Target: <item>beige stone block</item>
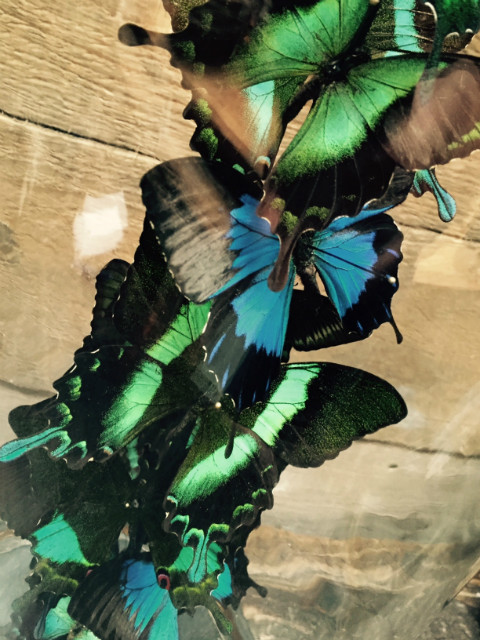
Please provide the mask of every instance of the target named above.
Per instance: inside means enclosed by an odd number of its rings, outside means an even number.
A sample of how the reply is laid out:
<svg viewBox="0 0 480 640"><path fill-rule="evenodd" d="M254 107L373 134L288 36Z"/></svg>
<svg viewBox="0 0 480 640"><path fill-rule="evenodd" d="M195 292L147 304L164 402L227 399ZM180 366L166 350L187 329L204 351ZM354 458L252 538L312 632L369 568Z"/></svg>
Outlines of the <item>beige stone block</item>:
<svg viewBox="0 0 480 640"><path fill-rule="evenodd" d="M2 36L0 47L0 109L8 114L76 135L102 141L161 159L181 156L188 152L189 131L193 131L193 125L182 120L182 112L191 95L180 87L180 73L169 65L169 54L159 48L145 47L130 48L118 42L117 31L125 22L137 22L148 28L166 32L170 31L169 17L163 9L161 0L110 0L106 2L84 1L75 5L65 0L56 1L54 8L43 0L4 0L0 17L0 29Z"/></svg>
<svg viewBox="0 0 480 640"><path fill-rule="evenodd" d="M103 265L113 258L132 259L143 223L144 209L138 184L143 173L156 164L155 160L139 154L92 141L77 138L5 117L0 117L0 180L2 196L0 223L0 293L2 301L0 319L0 379L23 388L50 391L52 382L72 364L73 353L89 330L95 292L94 283L96 275Z"/></svg>

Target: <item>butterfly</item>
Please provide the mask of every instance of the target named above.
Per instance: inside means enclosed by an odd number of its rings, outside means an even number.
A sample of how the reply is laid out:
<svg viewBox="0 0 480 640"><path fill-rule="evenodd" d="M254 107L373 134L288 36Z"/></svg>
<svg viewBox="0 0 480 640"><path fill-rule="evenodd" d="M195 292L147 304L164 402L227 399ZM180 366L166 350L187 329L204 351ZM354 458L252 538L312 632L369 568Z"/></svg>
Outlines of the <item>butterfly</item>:
<svg viewBox="0 0 480 640"><path fill-rule="evenodd" d="M137 478L130 479L126 457L118 455L100 463L93 462L80 470L71 470L42 451L31 451L25 455L31 469L28 477L37 497L49 498L50 513L45 512L37 524L31 519L28 536L40 561L36 572L47 577L36 585L17 609L23 612L26 625L37 629L36 639L46 640L47 634L39 631L54 624L67 624L58 607L101 639L107 640L115 633L125 640L154 637L160 624L165 630L165 638L176 638L177 613L201 605L210 609L221 631L230 632L228 618L216 604L237 603L250 585L243 550L250 532L258 525L261 511L272 506L271 492L282 470L289 464L304 467L317 466L334 457L357 438L403 418L407 411L399 394L384 381L363 371L328 363L285 364L267 400L237 414L232 406L202 411L187 441L172 444L167 461L157 450L141 457L142 470ZM113 469L123 473L116 497L102 490ZM127 551L114 550L120 527L128 522L130 541ZM68 480L78 477L76 497ZM14 494L7 493L5 500L9 507ZM37 482L40 472L45 477L44 484ZM92 494L99 497L92 509ZM232 424L236 431L231 441ZM58 493L52 496L52 485Z"/></svg>
<svg viewBox="0 0 480 640"><path fill-rule="evenodd" d="M149 544L156 559L164 565L161 574L171 594L162 587L171 629L168 638L177 638L176 629L178 612L201 604L213 610L221 626L223 618L211 597L212 589L223 602L232 594L232 581L236 578L223 562L228 552L215 544L207 554L208 561L204 573L200 573L197 566L191 567L193 552L189 547L182 548L176 536L163 531L164 512L159 510L155 492L164 493L175 471L163 464L160 472L150 467L142 459L140 475L134 480L129 477L126 456L118 455L101 464L92 463L80 470L71 471L60 461L51 460L45 451L33 451L25 455L23 468L16 461L0 467L2 482L2 508L9 524L30 540L37 562L33 570L30 590L13 604L15 624L23 636L37 640L49 640L69 633L87 638L96 636L84 628L80 626L87 612L91 617L96 610L90 603L98 594L87 587L87 597L84 590L85 579L90 586L90 575L108 577L106 589L114 590L115 586L109 567L139 553L144 544ZM128 551L120 552L118 546L119 534L128 523L130 542ZM44 504L38 522L30 513L24 514L15 504L20 497L24 508L33 507L37 515ZM86 611L80 606L80 615L72 614L70 602L81 603L85 597L90 600ZM123 625L125 637L142 637L137 625L128 635L128 625ZM98 637L108 637L104 626ZM248 574L244 571L243 578L248 580ZM227 574L219 582L219 575ZM132 616L137 612L129 609Z"/></svg>
<svg viewBox="0 0 480 640"><path fill-rule="evenodd" d="M170 429L175 429L188 409L185 397L191 397L193 403L217 383L207 371L197 377L197 387L191 375L204 359L204 350L197 342L207 319L210 305L194 305L185 300L173 282L153 231L146 225L132 267L115 261L104 268L97 279L96 305L93 312L92 331L74 357L75 365L54 383L57 395L32 407L22 406L13 410L8 419L18 438L0 449L0 462L12 461L35 448L46 446L55 459L65 458L72 468L84 466L91 458L102 459L109 456L132 441L152 421L167 440Z"/></svg>
<svg viewBox="0 0 480 640"><path fill-rule="evenodd" d="M66 625L78 631L78 622L103 640L115 633L126 640L154 637L160 624L167 638L176 638L178 613L201 605L210 610L222 633L232 631L224 607L238 603L250 586L257 586L249 579L243 550L250 532L259 524L261 511L272 506L272 490L286 465L316 466L337 455L355 439L405 417L406 409L402 398L388 383L363 371L328 363L286 364L273 384L269 399L239 413L228 400L201 411L192 430L182 429L164 451L155 445L155 426L146 429L137 439L139 473L132 476L128 452L124 450L100 463L94 461L74 471L42 450L33 449L12 462L0 465L2 514L16 531L31 541L38 561L31 590L15 604L18 623L25 636L45 640L63 635ZM125 552L118 551L117 539L127 523L131 542Z"/></svg>
<svg viewBox="0 0 480 640"><path fill-rule="evenodd" d="M131 556L127 553L92 571L74 594L69 610L73 617L84 624L100 637L108 639L117 625L121 627L122 639L154 637L156 627L162 624L166 630L174 626L175 609L198 604L209 607L203 598L195 602L193 585L211 584L208 591L219 603L238 602L251 583L246 573L243 550L250 531L258 525L260 512L272 506L271 490L286 465L317 466L335 456L355 439L405 415L405 407L399 395L384 381L361 371L331 364L311 363L305 365L286 365L278 378L268 401L241 412L237 422L234 440L230 443L231 422L227 414L216 408L202 414L194 430L185 460L179 467L167 494L165 505L168 509L167 530L176 532L183 548L172 565L159 564L163 558L158 540L150 541L151 553ZM222 631L228 630L227 620L214 616Z"/></svg>
<svg viewBox="0 0 480 640"><path fill-rule="evenodd" d="M206 159L220 161L266 181L260 215L269 219L273 229L282 237L287 236L291 227L281 217L285 211L303 219L302 225L322 229L333 216L357 213L367 201L385 192L396 164L408 170L424 169L467 154L478 146L478 59L452 54L465 44L463 39L444 38L449 31L477 28L478 3L472 3L463 19L457 3L438 3L438 21L432 8L419 0L383 0L377 4L359 0L324 0L298 4L274 3L270 11L255 2L242 33L233 36L226 49L210 46L218 35L216 7L200 6L190 13L190 25L182 32L163 37L131 28L131 41L164 46L172 52L172 62L182 70L184 84L195 93L187 114L198 123L192 143ZM310 100L312 105L304 123L274 167L274 164L287 125ZM428 83L423 77L427 64L431 72Z"/></svg>
<svg viewBox="0 0 480 640"><path fill-rule="evenodd" d="M202 605L211 610L221 628L228 629L229 624L211 597L211 591L227 606L232 597L241 597L253 582L249 580L245 562L239 569L233 565L243 554L238 545L246 543L246 537L234 539L232 548L215 544L206 553L204 567L195 561L192 547L183 547L175 535L164 531L166 514L161 503L188 449L190 434L186 428L167 447L162 440L157 441L154 426L116 454L100 463L92 462L79 469L71 469L61 461L51 457L45 450L33 448L11 462L0 464L0 512L15 533L30 540L36 559L30 590L14 603L15 622L23 637L48 640L68 633L90 637L84 628L79 626L86 614L96 610L89 605L83 610L83 599L92 595L89 589L81 597L84 582L90 575L111 577L109 567L127 555L129 560L139 554L146 544L150 547L151 554L172 591L167 600L172 639L178 637L174 634L178 612ZM128 554L119 551L119 537L127 525L130 538ZM79 616L69 614L71 599L79 609ZM35 424L23 424L25 435L35 430ZM136 626L128 637L140 637L141 633ZM132 447L137 455L132 475ZM108 583L105 588L113 590L116 583ZM104 626L99 637L107 637ZM120 607L114 619L124 610ZM234 587L238 578L239 588Z"/></svg>
<svg viewBox="0 0 480 640"><path fill-rule="evenodd" d="M397 269L402 257L400 249L402 234L385 211L404 198L410 187L411 177L402 173L398 182L392 184L389 198L363 210L355 217L339 217L323 230L301 234L288 254L282 258L282 245L267 220L258 216L259 202L254 196L227 188L230 184L237 185L235 174L231 173L229 182L225 171L198 158L187 158L161 164L146 174L141 182L148 218L161 241L175 279L186 296L198 302L211 301L210 315L200 338L207 352L206 361L220 380L223 390L233 398L237 407L241 408L264 398L271 382L278 372L288 329L288 344L304 350L336 345L364 338L384 322L391 322L400 341L390 308L392 296L398 288ZM278 262L286 265L285 274L274 273ZM316 275L322 280L327 296L320 294ZM297 276L303 285L303 290L293 290Z"/></svg>
<svg viewBox="0 0 480 640"><path fill-rule="evenodd" d="M313 363L302 365L285 365L273 382L266 401L240 411L224 393L195 404L196 364L182 383L182 376L172 378L172 383L181 387L184 414L171 416L167 427L153 417L127 438L120 413L116 454L81 464L67 452L45 451L44 421L59 399L51 398L14 416L13 425L20 438L15 455L7 444L0 467L0 513L17 533L29 539L38 562L30 591L15 604L22 633L44 640L61 635L69 623L76 634L82 623L98 638L109 637L118 619L126 638L148 637L157 624L165 624L175 638L177 613L201 604L211 611L221 629L228 630L228 617L218 606L238 603L253 582L249 579L243 550L250 532L259 524L261 511L273 505L272 490L286 465L316 466L333 457L355 439L405 417L405 402L389 384L360 370L329 364ZM148 321L144 332L127 322L130 335L145 336L145 349L156 348L144 359L150 363L156 353L178 353L178 336L174 346L164 339L179 317L191 327L189 316L177 315L157 342L150 342L156 331L150 321L162 306L147 292L136 291L149 259L144 246L139 247L134 264L138 281L130 279L131 267L115 261L99 274L92 332L76 355L89 353L85 348L94 346L96 354L128 342L115 324L115 306L123 298L147 301L136 309L134 317ZM93 433L91 451L95 450L106 429L104 404L90 406L89 428ZM130 540L127 551L119 551L118 539L127 524ZM159 368L148 371L157 388L165 382ZM70 396L71 403L81 400L81 395ZM132 360L132 369L138 373L137 360ZM190 332L185 352L190 348L192 336ZM87 369L87 378L99 369ZM145 402L140 388L138 404ZM85 382L80 375L79 387L81 392ZM74 436L66 427L64 438Z"/></svg>
<svg viewBox="0 0 480 640"><path fill-rule="evenodd" d="M183 547L169 566L158 566L154 553L142 551L135 553L128 549L89 573L74 593L68 609L71 616L103 639L117 637L125 639L162 637L166 640L176 640L179 634L178 627L179 614L187 610L193 613L196 606L205 606L212 614L221 632L231 634L232 628L227 611L227 602L233 593L232 586L233 578L229 567L224 560L225 553L220 545L214 544L208 549L205 576L199 580L190 576L187 571L193 552L190 547Z"/></svg>

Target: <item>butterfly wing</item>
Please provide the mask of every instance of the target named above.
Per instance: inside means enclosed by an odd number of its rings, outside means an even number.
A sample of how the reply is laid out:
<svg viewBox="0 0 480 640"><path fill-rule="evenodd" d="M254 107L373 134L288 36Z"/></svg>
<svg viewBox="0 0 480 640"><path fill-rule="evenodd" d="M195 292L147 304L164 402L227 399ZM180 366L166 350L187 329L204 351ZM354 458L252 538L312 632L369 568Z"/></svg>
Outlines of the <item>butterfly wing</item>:
<svg viewBox="0 0 480 640"><path fill-rule="evenodd" d="M190 158L160 165L146 175L142 181L143 192L149 218L164 247L171 268L185 295L199 301L209 296L212 300L210 315L201 341L207 350L206 365L215 372L223 391L230 394L239 406L244 406L264 396L270 382L278 370L286 330L294 272L291 266L288 271L288 285L279 291L272 291L268 283L268 277L279 252L279 240L270 230L268 222L256 216L259 201L248 193L231 194L220 181L221 175L200 159ZM238 182L235 175L231 182Z"/></svg>
<svg viewBox="0 0 480 640"><path fill-rule="evenodd" d="M272 491L281 472L289 462L302 466L316 466L348 446L352 440L403 418L406 414L405 404L399 395L389 384L365 372L334 365L317 363L284 366L272 387L267 402L258 403L236 415L225 404L220 408L207 410L201 415L192 435L192 445L168 492L167 503L169 528L177 533L182 544L194 547L199 576L205 565L205 554L213 542L227 543L237 531L250 530L259 523L259 513L273 505Z"/></svg>
<svg viewBox="0 0 480 640"><path fill-rule="evenodd" d="M16 533L32 542L32 571L27 581L31 588L13 603L12 609L16 626L24 637L48 640L63 635L62 630L71 623L56 610L59 598L71 596L90 567L109 560L117 547L119 535L129 516L128 505L132 503L135 493L135 485L130 477L128 461L119 456L102 465L93 463L74 471L61 462L52 460L44 450L35 450L12 462L0 465L0 500L2 516ZM71 624L72 637L82 634L77 624Z"/></svg>
<svg viewBox="0 0 480 640"><path fill-rule="evenodd" d="M276 454L286 463L302 467L316 467L335 457L355 440L388 425L397 423L407 415L406 405L398 392L387 382L365 371L331 363L297 364L285 365L268 403L261 407L253 408L247 412L256 414L255 433L274 448Z"/></svg>
<svg viewBox="0 0 480 640"><path fill-rule="evenodd" d="M454 158L465 157L480 146L480 108L478 98L480 87L480 60L476 57L443 55L438 72L427 94L423 91L421 85L405 99L400 101L388 113L382 125L385 140L384 145L389 154L397 163L409 170L429 169L432 165L443 164Z"/></svg>
<svg viewBox="0 0 480 640"><path fill-rule="evenodd" d="M456 214L456 203L454 199L439 183L434 169L427 169L416 171L412 189L413 196L419 197L429 191L436 199L439 216L442 221L446 222L450 222Z"/></svg>
<svg viewBox="0 0 480 640"><path fill-rule="evenodd" d="M96 279L96 289L95 304L92 311L91 332L89 336L85 337L83 345L79 351L92 351L106 344L116 344L119 340L119 334L113 322L113 309L118 299L121 288L126 278L130 265L125 261L116 259L111 261L101 270Z"/></svg>
<svg viewBox="0 0 480 640"><path fill-rule="evenodd" d="M153 637L177 638L175 634L178 613L185 611L194 612L196 606L203 606L210 610L223 634L231 632L231 626L222 611L232 596L235 577L229 568L231 550L215 543L210 546L204 557L205 562L201 571L195 562L193 549L188 546L182 546L175 535L166 532L160 527L152 531L149 512L140 501L139 505L142 524L139 529L130 528L130 544L127 550L88 574L74 594L69 609L72 616L102 638L109 638L117 626L121 625L128 637L136 638ZM145 548L145 542L150 549L150 553L134 551L140 547ZM148 478L155 483L155 473Z"/></svg>
<svg viewBox="0 0 480 640"><path fill-rule="evenodd" d="M169 591L159 585L154 566L147 554L140 554L138 558L121 555L95 569L85 578L76 591L69 606L68 611L73 618L86 626L104 640L116 638L120 640L146 640L152 638L165 638L165 640L178 640L177 610L171 602Z"/></svg>
<svg viewBox="0 0 480 640"><path fill-rule="evenodd" d="M358 334L352 332L345 328L335 306L327 296L321 295L317 285L300 290L293 290L292 301L282 357L282 361L288 361L290 350L293 348L299 351L310 351L345 344L358 339Z"/></svg>
<svg viewBox="0 0 480 640"><path fill-rule="evenodd" d="M436 14L437 22L435 35L429 67L437 66L439 60L442 48L446 37L453 34L460 38L463 45L467 43L472 34L477 32L480 26L480 5L478 0L466 0L465 2L461 0L433 0L432 3Z"/></svg>
<svg viewBox="0 0 480 640"><path fill-rule="evenodd" d="M383 322L390 322L396 331L398 342L402 339L396 328L390 308L392 296L398 288L398 265L402 258L400 248L403 237L390 216L384 213L385 209L365 208L358 215L352 218L345 217L336 219L324 230L313 235L312 242L315 266L336 309L345 328L362 338L366 337Z"/></svg>
<svg viewBox="0 0 480 640"><path fill-rule="evenodd" d="M71 599L70 597L61 597L58 601L54 607L50 597L46 602L40 619L36 625L33 634L34 640L54 640L63 636L67 636L72 639L81 640L95 640L96 636L91 632L80 625L76 621L72 619L67 610Z"/></svg>
<svg viewBox="0 0 480 640"><path fill-rule="evenodd" d="M0 477L1 481L0 500L2 516L17 535L30 539L36 554L57 564L72 563L87 567L109 555L125 522L126 504L132 501L133 483L129 474L129 466L126 460L116 457L107 465L90 464L79 470L72 470L62 463L52 460L44 450L34 450L18 460L0 465Z"/></svg>
<svg viewBox="0 0 480 640"><path fill-rule="evenodd" d="M185 301L173 284L164 260L158 263L144 258L148 249L141 246L137 254L138 262L118 289L122 304L117 315L113 295L108 308L103 304L107 298L103 290L111 265L102 271L97 282L97 304L95 308L92 335L84 344L97 347L92 350L82 348L75 353L75 365L54 384L58 396L47 403L43 402L33 407L17 407L10 415L10 422L15 432L19 434L24 431L23 422L36 425L27 435L3 446L0 452L0 461L9 462L38 447L46 446L53 458L66 458L70 466L83 466L93 457L103 459L130 442L149 424L160 421L185 406L184 386L188 378L184 374L196 365L191 360L203 360L202 346L190 350L190 360L185 358L183 353L198 340L208 316L209 304L198 306ZM174 319L170 322L171 310L160 311L166 302L179 299L183 301ZM141 323L139 328L133 330L125 304L138 302L133 318ZM164 368L176 369L172 362L180 360L179 371L174 371L164 380ZM123 327L131 338L137 338L137 344L133 344L120 332ZM144 298L152 300L155 296L163 302L143 305ZM174 376L182 376L184 385L171 383ZM147 280L146 294L135 292ZM164 299L162 287L167 280L168 288ZM158 276L158 288L155 292L154 283ZM100 323L96 318L102 314Z"/></svg>
<svg viewBox="0 0 480 640"><path fill-rule="evenodd" d="M134 260L118 293L118 298L115 302L114 307L113 322L123 339L141 347L148 346L161 339L175 318L186 301L178 290L170 272L157 237L148 220L145 219L142 233L135 253Z"/></svg>

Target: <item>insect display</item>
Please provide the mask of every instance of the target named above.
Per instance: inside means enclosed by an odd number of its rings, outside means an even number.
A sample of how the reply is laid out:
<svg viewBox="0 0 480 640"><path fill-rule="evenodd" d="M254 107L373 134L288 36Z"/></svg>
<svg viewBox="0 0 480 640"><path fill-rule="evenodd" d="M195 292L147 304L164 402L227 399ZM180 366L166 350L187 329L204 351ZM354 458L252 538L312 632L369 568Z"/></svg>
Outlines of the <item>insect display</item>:
<svg viewBox="0 0 480 640"><path fill-rule="evenodd" d="M403 236L392 216L408 194L434 193L442 221L453 219L456 203L437 181L433 166L468 154L480 146L480 60L460 52L480 23L478 2L402 0L272 0L211 0L202 4L187 1L169 5L174 33L166 36L129 24L120 29L120 39L128 45L158 45L168 49L193 97L184 114L197 125L191 143L199 155L161 163L142 176L141 190L146 212L143 231L131 263L112 259L97 276L91 331L75 354L73 366L54 383L55 395L34 405L16 407L8 418L17 438L0 447L0 513L14 533L30 541L35 559L28 591L13 604L13 636L38 640L79 637L85 640L177 640L179 616L202 605L210 612L220 632L235 638L234 610L250 588L267 593L249 577L245 549L250 533L260 525L262 511L273 507L273 491L286 467L317 467L338 455L355 440L404 419L407 409L402 397L388 382L359 369L329 362L292 362L293 349L309 351L365 340L383 323L391 324L398 344L403 340L390 308L398 288ZM306 116L290 143L285 145L286 128L306 109Z"/></svg>

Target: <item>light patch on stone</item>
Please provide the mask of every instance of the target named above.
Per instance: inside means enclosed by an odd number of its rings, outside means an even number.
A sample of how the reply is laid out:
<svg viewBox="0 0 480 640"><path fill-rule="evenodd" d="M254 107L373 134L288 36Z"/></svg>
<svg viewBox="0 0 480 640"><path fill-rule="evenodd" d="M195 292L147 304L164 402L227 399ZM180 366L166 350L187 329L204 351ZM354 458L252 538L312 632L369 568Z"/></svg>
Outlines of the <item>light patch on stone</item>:
<svg viewBox="0 0 480 640"><path fill-rule="evenodd" d="M423 246L418 257L413 282L441 287L447 287L459 290L480 290L480 250L476 243L468 244L464 241L445 235L440 235L427 245Z"/></svg>
<svg viewBox="0 0 480 640"><path fill-rule="evenodd" d="M75 249L76 255L81 258L102 254L112 251L121 241L128 222L128 216L123 191L98 197L86 196L84 202L83 209L77 214L73 225Z"/></svg>

